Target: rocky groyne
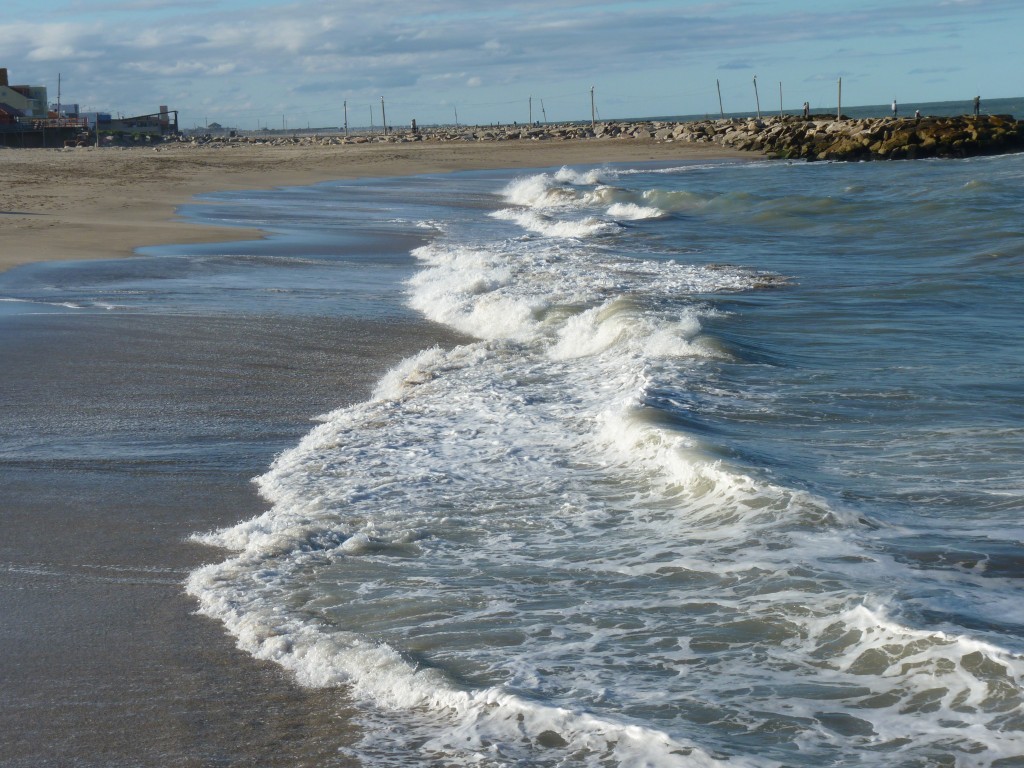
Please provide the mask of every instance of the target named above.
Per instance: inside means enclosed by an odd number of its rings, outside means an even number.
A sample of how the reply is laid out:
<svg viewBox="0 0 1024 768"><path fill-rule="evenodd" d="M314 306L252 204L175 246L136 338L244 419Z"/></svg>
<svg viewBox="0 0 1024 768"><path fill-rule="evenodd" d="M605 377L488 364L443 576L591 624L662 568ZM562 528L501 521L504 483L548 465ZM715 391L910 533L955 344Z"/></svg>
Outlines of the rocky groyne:
<svg viewBox="0 0 1024 768"><path fill-rule="evenodd" d="M726 119L679 122L636 121L533 126L421 127L418 131L391 128L388 133L332 134L271 134L183 136L174 140L194 145L265 144L269 145L308 144L327 145L379 143L601 140L642 140L658 142L711 143L733 149L761 153L772 158L845 161L939 157L962 157L1024 151L1024 124L1011 116L987 115L944 117L841 119L828 116L777 116L760 119Z"/></svg>
<svg viewBox="0 0 1024 768"><path fill-rule="evenodd" d="M684 125L672 134L675 140L695 142L711 142L743 150L762 152L771 157L816 160L854 161L880 159L909 159L933 157L964 157L1024 150L1024 124L1010 116L987 115L983 116L855 119L784 117L742 121L717 120Z"/></svg>

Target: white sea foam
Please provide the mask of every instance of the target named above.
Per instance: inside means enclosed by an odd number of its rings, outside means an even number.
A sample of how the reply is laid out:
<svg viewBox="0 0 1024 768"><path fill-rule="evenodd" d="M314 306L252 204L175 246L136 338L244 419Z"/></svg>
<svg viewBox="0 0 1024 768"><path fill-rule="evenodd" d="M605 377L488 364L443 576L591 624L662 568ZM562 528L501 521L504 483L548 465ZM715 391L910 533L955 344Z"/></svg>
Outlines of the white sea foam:
<svg viewBox="0 0 1024 768"><path fill-rule="evenodd" d="M488 744L497 741L519 746L524 756L533 754L537 765L544 764L535 750L557 746L562 755L583 751L594 756L581 764L596 764L611 757L620 765L646 764L693 767L750 765L746 760L724 761L715 759L692 744L677 741L656 730L533 701L496 687L473 690L459 689L437 669L418 669L393 648L336 628L327 628L281 611L279 605L251 587L250 562L229 561L223 564L204 567L189 576L188 591L199 598L202 611L223 621L238 640L240 647L258 658L276 662L293 673L298 682L309 687L329 687L345 683L356 697L365 699L377 707L412 712L423 709L446 716L445 730L436 733L423 749L444 753L449 764L463 764L459 752L477 753L464 764L476 764ZM273 585L275 573L259 569L255 575L264 585ZM241 579L247 586L241 589L225 589L223 584Z"/></svg>
<svg viewBox="0 0 1024 768"><path fill-rule="evenodd" d="M558 182L569 182L569 178L554 177L547 174L521 177L510 184L503 190L503 195L509 203L525 207L542 209L547 208L578 207L579 194L567 183Z"/></svg>
<svg viewBox="0 0 1024 768"><path fill-rule="evenodd" d="M36 305L47 307L81 310L82 309L92 309L115 310L123 307L103 301L83 302L65 301L61 302L47 301L39 299L29 299L10 297L0 297L0 302Z"/></svg>
<svg viewBox="0 0 1024 768"><path fill-rule="evenodd" d="M582 170L575 170L566 166L554 174L554 179L559 182L575 185L592 186L602 184L607 179L616 177L619 172L605 168L598 168Z"/></svg>
<svg viewBox="0 0 1024 768"><path fill-rule="evenodd" d="M616 227L615 223L592 216L574 220L555 219L534 210L503 209L492 214L496 218L514 221L527 230L547 237L570 238L584 238L614 231Z"/></svg>
<svg viewBox="0 0 1024 768"><path fill-rule="evenodd" d="M665 212L658 208L638 205L634 203L616 203L608 207L607 211L608 215L618 220L639 220L659 218L665 215Z"/></svg>

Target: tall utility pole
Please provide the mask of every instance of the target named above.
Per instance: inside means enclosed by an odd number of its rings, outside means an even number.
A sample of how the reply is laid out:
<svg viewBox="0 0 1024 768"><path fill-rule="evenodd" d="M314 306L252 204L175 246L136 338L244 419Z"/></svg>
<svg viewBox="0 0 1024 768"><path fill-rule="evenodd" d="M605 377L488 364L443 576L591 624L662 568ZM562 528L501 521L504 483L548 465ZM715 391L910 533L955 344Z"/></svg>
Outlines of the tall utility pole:
<svg viewBox="0 0 1024 768"><path fill-rule="evenodd" d="M57 108L57 119L61 118L61 73L58 73L58 85Z"/></svg>
<svg viewBox="0 0 1024 768"><path fill-rule="evenodd" d="M347 137L349 132L348 128L347 105L347 100L343 102L344 114L344 132Z"/></svg>
<svg viewBox="0 0 1024 768"><path fill-rule="evenodd" d="M784 116L783 102L783 98L782 83L780 80L779 84L780 106L780 117Z"/></svg>
<svg viewBox="0 0 1024 768"><path fill-rule="evenodd" d="M842 90L842 84L841 77L838 78L838 83L837 120L841 120L842 116L841 106Z"/></svg>
<svg viewBox="0 0 1024 768"><path fill-rule="evenodd" d="M596 127L596 115L594 97L594 86L592 86L590 90L591 101L592 121L592 127Z"/></svg>
<svg viewBox="0 0 1024 768"><path fill-rule="evenodd" d="M757 119L759 120L761 119L761 115L759 103L759 99L757 85L757 77L755 74L753 81L757 111Z"/></svg>
<svg viewBox="0 0 1024 768"><path fill-rule="evenodd" d="M459 120L457 110L457 106L453 106L454 112L455 122L455 126L457 130L459 126Z"/></svg>
<svg viewBox="0 0 1024 768"><path fill-rule="evenodd" d="M533 126L532 111L532 96L530 96L528 102L529 106L528 110L529 114L529 126Z"/></svg>
<svg viewBox="0 0 1024 768"><path fill-rule="evenodd" d="M718 94L718 98L720 107L720 112L721 118L725 118L724 111L722 100L720 85L720 81L716 78L716 86Z"/></svg>
<svg viewBox="0 0 1024 768"><path fill-rule="evenodd" d="M384 98L382 95L381 99L382 119L383 130L385 137L388 131L385 112Z"/></svg>
<svg viewBox="0 0 1024 768"><path fill-rule="evenodd" d="M541 99L541 106L543 122L546 124L547 123L546 112L544 106L543 99Z"/></svg>

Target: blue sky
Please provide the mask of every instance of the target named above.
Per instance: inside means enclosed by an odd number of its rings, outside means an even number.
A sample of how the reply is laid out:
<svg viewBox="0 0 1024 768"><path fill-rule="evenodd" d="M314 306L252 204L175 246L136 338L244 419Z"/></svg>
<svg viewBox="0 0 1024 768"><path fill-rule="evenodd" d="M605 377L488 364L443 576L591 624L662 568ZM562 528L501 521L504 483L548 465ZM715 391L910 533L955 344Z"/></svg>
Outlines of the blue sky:
<svg viewBox="0 0 1024 768"><path fill-rule="evenodd" d="M560 0L512 0L490 4L476 0L297 0L290 2L227 0L5 0L0 20L0 67L8 67L12 83L46 85L54 102L60 73L63 102L79 103L83 109L139 114L155 111L161 103L178 110L184 128L215 121L235 128L340 126L346 101L351 126L379 123L382 96L390 124L452 122L457 112L460 123L523 122L533 120L589 120L591 87L599 118L718 113L717 78L726 111L755 110L754 76L763 109L777 109L781 82L785 108L797 108L805 99L815 108L835 107L838 78L842 77L844 105L936 101L1024 96L1024 0L737 0L733 2Z"/></svg>

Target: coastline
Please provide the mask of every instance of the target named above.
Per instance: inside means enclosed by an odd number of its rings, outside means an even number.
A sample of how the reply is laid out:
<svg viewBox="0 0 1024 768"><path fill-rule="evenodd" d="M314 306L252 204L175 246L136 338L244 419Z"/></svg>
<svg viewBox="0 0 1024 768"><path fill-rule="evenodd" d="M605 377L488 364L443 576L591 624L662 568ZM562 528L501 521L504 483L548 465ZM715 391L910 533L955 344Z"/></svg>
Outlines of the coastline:
<svg viewBox="0 0 1024 768"><path fill-rule="evenodd" d="M403 176L473 170L550 167L554 165L734 158L757 159L752 153L717 146L647 140L588 140L549 142L530 141L429 144L420 143L325 146L188 145L169 144L146 148L13 149L0 151L5 185L0 186L0 225L3 229L4 247L0 253L0 272L35 261L100 259L131 256L138 247L238 240L260 236L258 232L181 221L174 213L177 207L204 193L306 185L341 179Z"/></svg>
<svg viewBox="0 0 1024 768"><path fill-rule="evenodd" d="M343 691L303 689L278 667L246 656L220 624L198 615L181 582L193 568L219 559L221 553L188 540L190 534L235 523L265 510L249 480L310 429L310 416L365 399L380 376L398 361L430 345L459 343L452 333L430 323L372 319L251 317L235 314L184 316L78 312L5 317L0 340L1 428L10 439L0 463L0 484L6 491L0 514L6 532L0 550L0 638L5 684L0 709L0 749L6 767L179 765L344 766L355 764L344 748L358 736ZM176 220L174 208L205 192L302 185L333 179L588 163L745 157L742 153L669 144L588 141L545 145L374 146L175 150L13 150L2 153L8 184L0 194L4 246L0 270L33 263L131 256L136 247L247 239L252 231Z"/></svg>

